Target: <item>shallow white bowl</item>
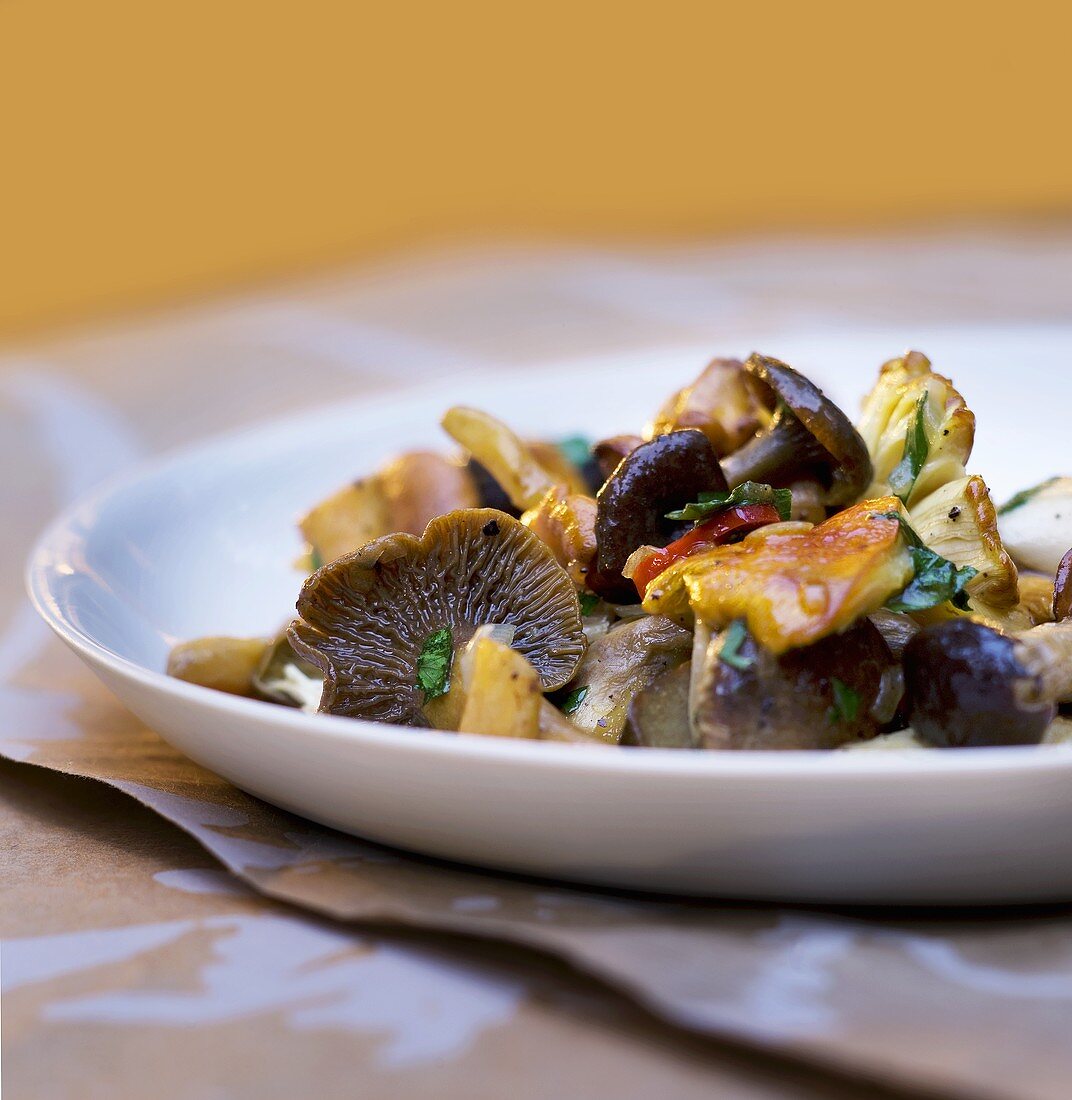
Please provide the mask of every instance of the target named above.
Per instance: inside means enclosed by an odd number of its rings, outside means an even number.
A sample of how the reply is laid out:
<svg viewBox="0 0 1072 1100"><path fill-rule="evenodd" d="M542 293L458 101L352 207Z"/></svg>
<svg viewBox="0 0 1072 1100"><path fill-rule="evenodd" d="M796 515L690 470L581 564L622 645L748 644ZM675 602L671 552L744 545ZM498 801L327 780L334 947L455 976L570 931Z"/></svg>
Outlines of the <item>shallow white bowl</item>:
<svg viewBox="0 0 1072 1100"><path fill-rule="evenodd" d="M451 403L472 403L502 415L527 434L635 430L668 392L696 373L711 350L749 352L739 349L669 349L566 364L497 379L467 378L301 416L184 451L105 487L55 522L42 538L29 564L29 588L40 613L128 707L180 750L249 792L327 825L404 848L497 868L614 886L713 895L804 901L935 903L1052 900L1072 898L1072 752L1061 747L889 753L697 753L532 743L404 729L300 712L225 695L167 678L162 672L171 643L202 634L268 634L290 614L301 580L290 565L301 548L292 521L312 502L401 448L438 444L437 417ZM1072 329L971 329L919 333L913 341L958 382L980 419L974 468L989 478L998 498L1053 472L1065 472L1063 441L1039 425L1040 410L1061 410L1072 397ZM903 350L903 334L875 333L768 340L761 349L802 367L848 409L855 409L881 361Z"/></svg>

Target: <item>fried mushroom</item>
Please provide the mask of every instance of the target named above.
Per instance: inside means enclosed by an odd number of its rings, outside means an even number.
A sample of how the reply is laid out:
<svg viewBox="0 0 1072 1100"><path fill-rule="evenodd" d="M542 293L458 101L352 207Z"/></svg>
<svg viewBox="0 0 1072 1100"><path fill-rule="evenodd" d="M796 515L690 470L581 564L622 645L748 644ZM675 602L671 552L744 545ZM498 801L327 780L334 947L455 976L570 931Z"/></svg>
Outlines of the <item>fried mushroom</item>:
<svg viewBox="0 0 1072 1100"><path fill-rule="evenodd" d="M457 511L434 519L420 538L405 534L388 535L323 568L307 580L296 603L299 616L287 632L296 653L325 673L321 712L402 724L427 725L418 675L422 652L433 636L449 630L453 651L466 644L481 624L503 624L514 628L512 645L535 669L544 691L560 687L572 677L586 647L576 588L539 538L507 514L488 509Z"/></svg>

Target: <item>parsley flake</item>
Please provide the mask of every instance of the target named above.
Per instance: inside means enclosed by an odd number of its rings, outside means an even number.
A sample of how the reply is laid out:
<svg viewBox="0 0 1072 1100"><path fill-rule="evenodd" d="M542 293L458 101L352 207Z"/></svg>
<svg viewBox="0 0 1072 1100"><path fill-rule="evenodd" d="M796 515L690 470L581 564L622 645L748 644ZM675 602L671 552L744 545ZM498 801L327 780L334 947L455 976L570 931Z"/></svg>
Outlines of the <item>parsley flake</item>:
<svg viewBox="0 0 1072 1100"><path fill-rule="evenodd" d="M753 666L755 659L744 655L740 652L741 647L749 636L744 620L734 620L725 631L719 653L719 660L733 668L739 671L745 671Z"/></svg>
<svg viewBox="0 0 1072 1100"><path fill-rule="evenodd" d="M590 689L589 685L585 685L575 689L567 694L563 700L561 706L562 712L568 716L572 716L579 708L581 704L589 693Z"/></svg>
<svg viewBox="0 0 1072 1100"><path fill-rule="evenodd" d="M892 492L906 504L929 454L929 443L926 432L926 414L928 395L925 391L917 402L915 414L907 432L905 446L902 459L889 475L889 482Z"/></svg>
<svg viewBox="0 0 1072 1100"><path fill-rule="evenodd" d="M417 683L423 692L425 701L436 698L446 693L450 685L450 673L453 657L453 644L452 633L448 627L433 632L426 640L418 658L417 669Z"/></svg>
<svg viewBox="0 0 1072 1100"><path fill-rule="evenodd" d="M600 602L600 597L594 593L586 592L580 592L579 596L580 612L583 617L589 616Z"/></svg>
<svg viewBox="0 0 1072 1100"><path fill-rule="evenodd" d="M833 690L834 702L827 715L828 721L832 724L843 722L850 723L856 720L860 710L861 698L859 693L836 677L832 677L831 682Z"/></svg>
<svg viewBox="0 0 1072 1100"><path fill-rule="evenodd" d="M666 518L673 520L702 522L724 510L735 507L749 505L772 505L777 510L780 520L787 521L791 516L792 494L789 489L774 489L770 485L747 481L729 491L700 492L696 502L688 503L681 509L667 513Z"/></svg>
<svg viewBox="0 0 1072 1100"><path fill-rule="evenodd" d="M565 458L575 466L582 467L588 462L591 456L591 444L588 439L579 435L575 435L559 440L556 445Z"/></svg>
<svg viewBox="0 0 1072 1100"><path fill-rule="evenodd" d="M316 571L323 567L324 563L322 555L316 546L312 546L309 553L309 560L311 565L312 571Z"/></svg>
<svg viewBox="0 0 1072 1100"><path fill-rule="evenodd" d="M899 523L913 561L914 577L903 591L885 602L887 609L897 612L923 611L949 601L959 610L969 610L966 586L979 572L972 566L959 567L925 545L913 529L900 514L891 512L876 514L878 518L894 519Z"/></svg>

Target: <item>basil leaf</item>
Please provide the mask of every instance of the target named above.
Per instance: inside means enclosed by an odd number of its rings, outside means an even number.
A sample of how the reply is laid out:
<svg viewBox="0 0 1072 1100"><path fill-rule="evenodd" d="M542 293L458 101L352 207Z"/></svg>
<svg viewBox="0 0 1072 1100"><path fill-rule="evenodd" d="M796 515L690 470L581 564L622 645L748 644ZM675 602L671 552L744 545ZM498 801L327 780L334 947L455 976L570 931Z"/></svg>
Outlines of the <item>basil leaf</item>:
<svg viewBox="0 0 1072 1100"><path fill-rule="evenodd" d="M418 657L417 670L417 682L423 693L426 701L442 695L449 689L450 673L453 657L453 642L450 628L445 628L434 632L427 638Z"/></svg>
<svg viewBox="0 0 1072 1100"><path fill-rule="evenodd" d="M964 588L979 572L971 566L959 567L926 546L911 526L897 513L880 513L880 518L897 519L913 560L914 578L900 594L886 601L887 609L897 612L923 611L949 601L959 610L969 610L968 596Z"/></svg>
<svg viewBox="0 0 1072 1100"><path fill-rule="evenodd" d="M565 458L575 466L579 468L584 466L589 460L591 456L591 443L587 438L577 435L559 440L556 445Z"/></svg>
<svg viewBox="0 0 1072 1100"><path fill-rule="evenodd" d="M860 694L836 677L832 677L831 681L834 695L834 703L828 712L828 721L832 724L843 722L853 722L858 717L861 701Z"/></svg>
<svg viewBox="0 0 1072 1100"><path fill-rule="evenodd" d="M575 689L568 694L564 699L561 705L562 712L569 716L573 715L578 709L590 690L589 686L585 685Z"/></svg>
<svg viewBox="0 0 1072 1100"><path fill-rule="evenodd" d="M997 515L1004 515L1023 505L1060 479L1059 477L1052 477L1039 484L1016 493L1005 503L997 509Z"/></svg>
<svg viewBox="0 0 1072 1100"><path fill-rule="evenodd" d="M929 454L929 443L926 433L926 424L925 419L928 395L925 391L918 400L914 417L907 432L905 446L902 459L889 476L889 484L895 495L906 504Z"/></svg>
<svg viewBox="0 0 1072 1100"><path fill-rule="evenodd" d="M747 481L730 491L700 492L697 501L686 505L681 509L666 514L666 518L674 520L701 522L729 508L750 505L771 505L775 507L781 520L786 521L791 517L792 495L790 489L774 489L769 485Z"/></svg>
<svg viewBox="0 0 1072 1100"><path fill-rule="evenodd" d="M740 653L740 648L749 636L747 628L743 620L734 620L725 631L719 655L719 660L740 671L744 671L752 667L755 662L754 658L748 657Z"/></svg>
<svg viewBox="0 0 1072 1100"><path fill-rule="evenodd" d="M579 597L580 610L582 617L589 616L601 600L599 596L589 592L580 592Z"/></svg>
<svg viewBox="0 0 1072 1100"><path fill-rule="evenodd" d="M323 558L319 550L314 546L310 548L309 558L312 569L314 572L323 567L324 563Z"/></svg>

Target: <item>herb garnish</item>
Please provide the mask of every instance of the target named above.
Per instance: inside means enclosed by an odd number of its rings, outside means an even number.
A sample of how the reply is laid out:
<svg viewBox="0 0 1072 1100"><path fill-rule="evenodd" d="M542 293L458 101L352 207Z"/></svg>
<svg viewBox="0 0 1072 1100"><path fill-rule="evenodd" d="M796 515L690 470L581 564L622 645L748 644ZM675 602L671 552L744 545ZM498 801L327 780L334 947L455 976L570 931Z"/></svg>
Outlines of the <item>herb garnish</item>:
<svg viewBox="0 0 1072 1100"><path fill-rule="evenodd" d="M896 496L906 504L929 454L929 443L926 433L925 419L928 397L925 391L917 402L915 414L907 432L905 446L902 459L889 476L890 487Z"/></svg>
<svg viewBox="0 0 1072 1100"><path fill-rule="evenodd" d="M577 435L559 440L556 445L567 460L577 467L583 467L591 457L591 443L587 438Z"/></svg>
<svg viewBox="0 0 1072 1100"><path fill-rule="evenodd" d="M586 592L580 592L579 597L580 611L583 618L590 615L600 601L600 597L594 593Z"/></svg>
<svg viewBox="0 0 1072 1100"><path fill-rule="evenodd" d="M754 658L743 655L740 651L742 645L748 637L748 630L743 620L734 620L725 631L719 655L719 660L740 671L744 671L752 667L755 662Z"/></svg>
<svg viewBox="0 0 1072 1100"><path fill-rule="evenodd" d="M579 708L584 699L588 694L590 689L588 685L584 685L573 690L565 697L561 705L562 712L568 716L572 716Z"/></svg>
<svg viewBox="0 0 1072 1100"><path fill-rule="evenodd" d="M885 606L894 612L912 612L926 610L948 601L958 610L968 610L968 597L964 587L977 575L978 570L970 566L959 567L926 546L913 529L899 513L876 513L877 518L894 519L899 523L912 558L915 574L908 586L898 595L888 600Z"/></svg>
<svg viewBox="0 0 1072 1100"><path fill-rule="evenodd" d="M314 572L322 568L324 564L323 558L317 547L312 546L309 553L309 561Z"/></svg>
<svg viewBox="0 0 1072 1100"><path fill-rule="evenodd" d="M747 505L771 505L775 507L781 520L786 522L791 516L792 494L789 489L774 489L769 485L747 481L729 491L702 492L698 494L698 501L687 504L683 508L666 514L667 519L701 522L726 509Z"/></svg>
<svg viewBox="0 0 1072 1100"><path fill-rule="evenodd" d="M1056 477L1052 477L1035 486L1020 491L1015 494L1005 503L997 509L997 515L1003 515L1025 504L1060 479Z"/></svg>
<svg viewBox="0 0 1072 1100"><path fill-rule="evenodd" d="M827 715L828 721L832 724L843 722L850 723L856 720L859 712L861 701L860 694L836 677L832 677L831 682L833 690L834 702Z"/></svg>
<svg viewBox="0 0 1072 1100"><path fill-rule="evenodd" d="M453 642L451 630L447 627L432 633L426 640L418 657L417 670L417 682L424 694L425 701L433 699L446 693L449 688L451 667L453 656Z"/></svg>

